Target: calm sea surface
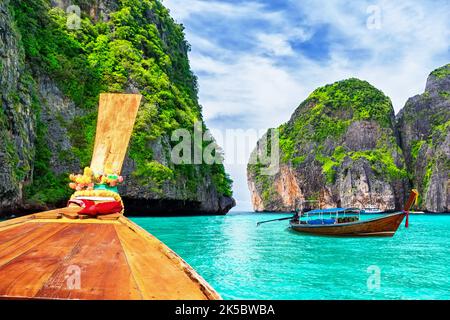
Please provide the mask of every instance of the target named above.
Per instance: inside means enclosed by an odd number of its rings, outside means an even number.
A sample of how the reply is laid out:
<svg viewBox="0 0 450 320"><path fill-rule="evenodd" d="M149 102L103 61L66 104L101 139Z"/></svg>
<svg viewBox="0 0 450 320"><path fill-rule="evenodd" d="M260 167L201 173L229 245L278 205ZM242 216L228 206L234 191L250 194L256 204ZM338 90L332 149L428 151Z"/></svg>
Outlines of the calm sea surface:
<svg viewBox="0 0 450 320"><path fill-rule="evenodd" d="M132 220L160 239L180 255L226 299L450 299L450 215L436 216L410 216L410 228L401 227L393 238L334 238L303 235L289 231L287 221L275 222L256 227L256 222L287 216L278 214L259 214L242 212L219 216L195 217L166 217L132 218Z"/></svg>

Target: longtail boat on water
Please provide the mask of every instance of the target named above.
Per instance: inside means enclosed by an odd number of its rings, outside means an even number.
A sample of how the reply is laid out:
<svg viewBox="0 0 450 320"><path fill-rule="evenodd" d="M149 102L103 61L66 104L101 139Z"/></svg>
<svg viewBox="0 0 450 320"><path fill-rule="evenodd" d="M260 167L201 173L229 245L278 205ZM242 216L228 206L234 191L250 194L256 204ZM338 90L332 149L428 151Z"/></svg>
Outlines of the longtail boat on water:
<svg viewBox="0 0 450 320"><path fill-rule="evenodd" d="M377 218L360 220L360 210L356 208L341 208L319 209L301 212L297 210L295 216L259 222L257 226L264 223L277 221L290 220L290 228L295 231L308 234L327 236L358 237L392 237L406 216L406 227L408 227L409 221L409 211L412 206L417 200L418 192L413 189L410 194L409 198L402 212L385 215Z"/></svg>
<svg viewBox="0 0 450 320"><path fill-rule="evenodd" d="M370 219L360 220L359 213L355 214L354 210L342 208L322 209L313 210L302 214L302 216L294 216L290 221L290 227L297 232L327 236L367 237L392 237L406 216L406 227L408 227L409 217L409 211L412 205L416 202L418 194L417 190L412 190L408 200L403 211L396 213L385 215L381 217Z"/></svg>
<svg viewBox="0 0 450 320"><path fill-rule="evenodd" d="M128 299L132 300L147 299L170 299L203 300L220 299L219 294L180 257L160 241L125 217L123 203L116 186L124 180L120 174L141 99L141 95L127 94L101 94L94 150L90 168L85 168L84 173L70 176L71 186L75 191L65 208L43 212L5 221L0 223L0 299Z"/></svg>

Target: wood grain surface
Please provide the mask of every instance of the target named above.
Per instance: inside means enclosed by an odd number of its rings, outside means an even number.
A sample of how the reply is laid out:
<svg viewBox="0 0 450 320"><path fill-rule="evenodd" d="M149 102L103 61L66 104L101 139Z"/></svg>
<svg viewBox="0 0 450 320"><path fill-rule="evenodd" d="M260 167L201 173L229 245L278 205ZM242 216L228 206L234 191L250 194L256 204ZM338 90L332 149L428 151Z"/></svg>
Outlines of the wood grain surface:
<svg viewBox="0 0 450 320"><path fill-rule="evenodd" d="M22 219L20 223L12 224L9 220L10 227L3 230L0 222L0 298L13 299L76 299L89 300L186 299L199 300L220 299L219 295L188 265L161 242L123 216L116 220L106 220L90 219L86 220L72 219L63 216L53 220L35 218L26 220ZM80 281L72 282L74 276Z"/></svg>
<svg viewBox="0 0 450 320"><path fill-rule="evenodd" d="M114 172L120 173L126 153L141 99L141 95L133 94L120 94L102 93L100 97L95 143L91 164L91 168L95 173L102 174L107 170L111 170Z"/></svg>

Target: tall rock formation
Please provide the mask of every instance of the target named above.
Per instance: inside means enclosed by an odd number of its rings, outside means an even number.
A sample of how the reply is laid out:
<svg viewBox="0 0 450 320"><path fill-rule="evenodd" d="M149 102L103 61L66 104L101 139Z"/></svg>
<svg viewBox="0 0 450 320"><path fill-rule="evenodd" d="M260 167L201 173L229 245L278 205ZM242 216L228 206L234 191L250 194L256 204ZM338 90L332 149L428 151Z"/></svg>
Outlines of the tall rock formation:
<svg viewBox="0 0 450 320"><path fill-rule="evenodd" d="M0 5L0 101L1 105L0 112L0 211L4 208L11 208L21 203L24 183L31 180L32 172L32 164L34 156L34 143L36 135L35 127L37 117L35 113L36 106L32 97L33 88L30 73L27 69L23 57L23 50L20 46L20 35L14 26L13 19L8 7L8 2L2 1Z"/></svg>
<svg viewBox="0 0 450 320"><path fill-rule="evenodd" d="M99 92L117 92L142 93L143 99L123 171L128 183L120 190L129 208L162 214L183 208L188 213L225 213L235 205L232 195L231 182L222 165L175 165L170 161L171 135L174 130L184 128L192 131L195 122L203 122L197 95L197 81L190 69L187 55L189 47L184 38L183 27L175 23L159 0L81 0L77 1L37 0L30 1L2 0L0 7L0 214L40 209L64 204L71 191L67 187L69 173L78 171L89 164L93 145ZM65 13L69 4L81 6L81 16ZM77 13L70 8L69 13Z"/></svg>
<svg viewBox="0 0 450 320"><path fill-rule="evenodd" d="M402 152L398 144L398 135L395 128L395 116L391 101L383 93L366 82L356 79L349 79L316 89L296 110L288 122L279 127L280 169L273 175L264 175L262 169L268 166L254 160L257 154L265 154L267 146L262 139L253 153L248 168L248 181L255 211L289 211L301 206L305 200L319 200L322 207L357 207L361 208L374 205L384 210L399 209L403 203L409 186L407 173Z"/></svg>
<svg viewBox="0 0 450 320"><path fill-rule="evenodd" d="M434 71L429 75L424 93L413 97L408 100L404 108L398 115L398 127L401 134L401 144L404 151L405 157L413 182L414 187L418 188L420 196L419 208L432 212L450 212L450 206L450 79L450 63Z"/></svg>

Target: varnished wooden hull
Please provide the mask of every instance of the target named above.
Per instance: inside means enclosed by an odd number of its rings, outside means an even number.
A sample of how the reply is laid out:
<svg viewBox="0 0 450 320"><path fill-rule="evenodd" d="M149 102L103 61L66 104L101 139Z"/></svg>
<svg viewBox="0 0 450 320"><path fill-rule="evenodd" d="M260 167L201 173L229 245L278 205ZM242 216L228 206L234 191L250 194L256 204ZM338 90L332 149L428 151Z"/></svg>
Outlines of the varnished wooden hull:
<svg viewBox="0 0 450 320"><path fill-rule="evenodd" d="M330 225L311 225L294 223L291 220L290 225L293 230L299 232L317 235L328 236L362 237L392 237L395 233L405 217L405 213L395 213L387 216L355 222Z"/></svg>
<svg viewBox="0 0 450 320"><path fill-rule="evenodd" d="M67 214L72 214L76 208L65 208L0 222L0 299L43 299L110 300L203 300L220 299L220 295L178 255L153 236L123 216L117 217L113 220L87 219L67 217Z"/></svg>

